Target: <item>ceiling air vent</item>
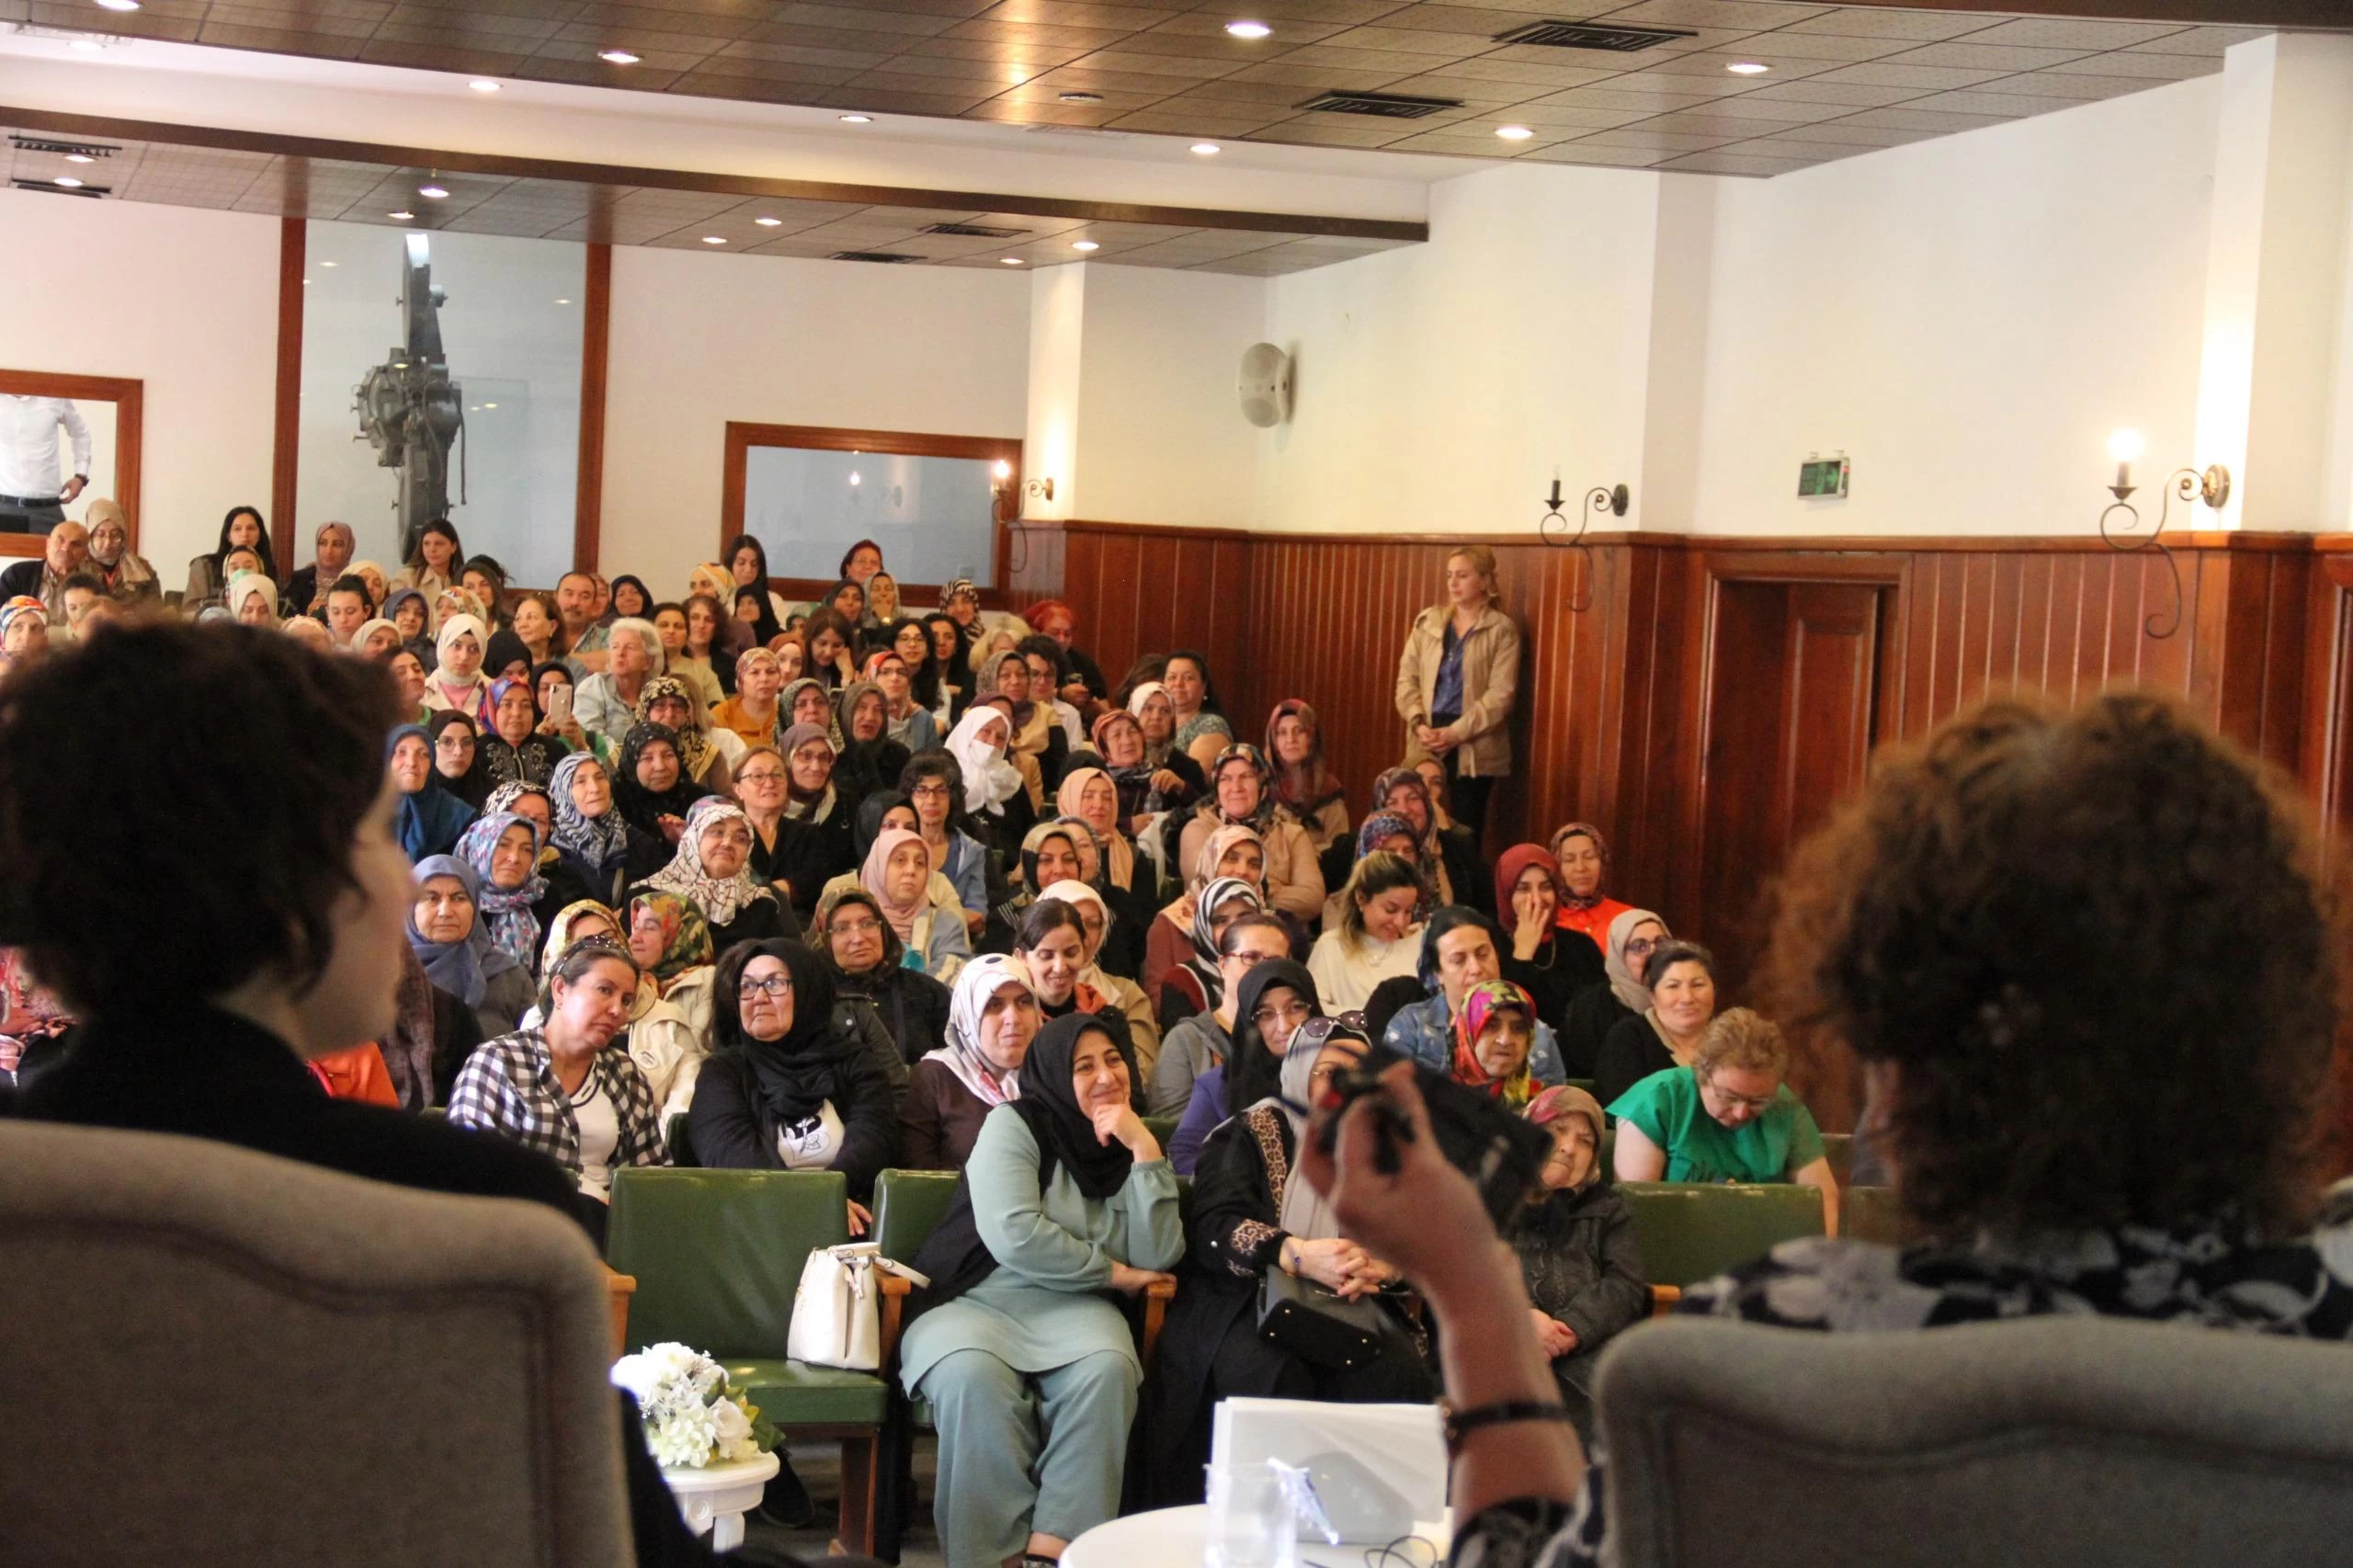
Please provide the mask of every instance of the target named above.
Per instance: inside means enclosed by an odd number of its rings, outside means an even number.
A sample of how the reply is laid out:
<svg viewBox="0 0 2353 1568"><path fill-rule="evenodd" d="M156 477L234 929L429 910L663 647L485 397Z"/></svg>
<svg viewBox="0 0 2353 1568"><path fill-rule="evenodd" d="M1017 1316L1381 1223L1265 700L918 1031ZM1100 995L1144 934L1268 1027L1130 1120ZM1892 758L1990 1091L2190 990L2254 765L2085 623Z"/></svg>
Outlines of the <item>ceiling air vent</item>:
<svg viewBox="0 0 2353 1568"><path fill-rule="evenodd" d="M1296 105L1298 110L1344 113L1387 119L1417 119L1445 110L1462 107L1462 100L1384 94L1374 92L1328 92Z"/></svg>
<svg viewBox="0 0 2353 1568"><path fill-rule="evenodd" d="M1673 40L1693 38L1699 35L1691 30L1623 26L1608 26L1592 23L1545 20L1530 23L1495 36L1494 41L1500 44L1520 44L1622 52L1639 51Z"/></svg>
<svg viewBox="0 0 2353 1568"><path fill-rule="evenodd" d="M110 158L120 150L117 145L95 142L87 143L63 141L12 131L7 138L13 149L21 153L62 154L91 160Z"/></svg>
<svg viewBox="0 0 2353 1568"><path fill-rule="evenodd" d="M893 265L915 264L926 261L926 257L911 254L871 251L846 251L834 254L829 259L847 261Z"/></svg>
<svg viewBox="0 0 2353 1568"><path fill-rule="evenodd" d="M1008 240L1021 237L1030 233L1025 229L990 226L955 222L931 224L918 232L925 233L961 237L987 238L994 240Z"/></svg>
<svg viewBox="0 0 2353 1568"><path fill-rule="evenodd" d="M14 178L11 182L14 188L24 191L92 199L102 199L110 193L110 187L86 186L76 187L62 187L49 181L21 178Z"/></svg>

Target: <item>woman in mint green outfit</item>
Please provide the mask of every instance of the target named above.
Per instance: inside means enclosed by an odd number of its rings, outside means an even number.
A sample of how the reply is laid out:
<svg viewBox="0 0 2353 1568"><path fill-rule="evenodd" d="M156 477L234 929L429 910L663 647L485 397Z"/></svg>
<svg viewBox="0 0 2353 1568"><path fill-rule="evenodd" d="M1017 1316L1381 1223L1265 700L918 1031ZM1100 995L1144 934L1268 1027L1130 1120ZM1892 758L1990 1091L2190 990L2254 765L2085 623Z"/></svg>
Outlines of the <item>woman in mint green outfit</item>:
<svg viewBox="0 0 2353 1568"><path fill-rule="evenodd" d="M1142 1369L1118 1295L1131 1296L1176 1264L1185 1250L1176 1178L1158 1144L1133 1111L1123 1021L1076 1012L1051 1023L1032 1044L1019 1074L1020 1096L994 1108L984 1122L949 1213L913 1264L934 1282L914 1299L917 1315L901 1340L902 1377L908 1394L930 1403L940 1439L935 1519L949 1568L992 1568L1026 1559L1056 1560L1071 1539L1116 1516Z"/></svg>

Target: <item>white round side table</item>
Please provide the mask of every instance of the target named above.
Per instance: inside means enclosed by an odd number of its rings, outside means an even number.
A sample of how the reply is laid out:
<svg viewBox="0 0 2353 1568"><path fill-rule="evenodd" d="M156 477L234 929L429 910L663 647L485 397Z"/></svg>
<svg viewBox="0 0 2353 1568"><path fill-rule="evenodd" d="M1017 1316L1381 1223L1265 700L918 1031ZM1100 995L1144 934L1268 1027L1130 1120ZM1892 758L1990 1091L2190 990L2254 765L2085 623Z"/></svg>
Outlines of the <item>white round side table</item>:
<svg viewBox="0 0 2353 1568"><path fill-rule="evenodd" d="M759 1505L766 1483L779 1472L779 1462L774 1452L759 1454L756 1459L699 1467L663 1468L660 1473L676 1499L688 1528L698 1535L710 1531L713 1551L726 1551L742 1543L745 1535L743 1515Z"/></svg>

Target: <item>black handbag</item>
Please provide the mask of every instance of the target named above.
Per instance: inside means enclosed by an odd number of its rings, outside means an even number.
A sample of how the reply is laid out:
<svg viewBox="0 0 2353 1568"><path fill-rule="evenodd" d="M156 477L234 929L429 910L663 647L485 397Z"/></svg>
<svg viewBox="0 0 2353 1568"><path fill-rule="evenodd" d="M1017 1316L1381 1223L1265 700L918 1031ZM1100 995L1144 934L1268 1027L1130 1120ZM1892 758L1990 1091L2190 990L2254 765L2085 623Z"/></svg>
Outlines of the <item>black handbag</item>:
<svg viewBox="0 0 2353 1568"><path fill-rule="evenodd" d="M1345 1369L1366 1365L1381 1354L1381 1306L1376 1296L1347 1300L1317 1282L1271 1266L1263 1273L1258 1305L1258 1334L1264 1341L1319 1367Z"/></svg>

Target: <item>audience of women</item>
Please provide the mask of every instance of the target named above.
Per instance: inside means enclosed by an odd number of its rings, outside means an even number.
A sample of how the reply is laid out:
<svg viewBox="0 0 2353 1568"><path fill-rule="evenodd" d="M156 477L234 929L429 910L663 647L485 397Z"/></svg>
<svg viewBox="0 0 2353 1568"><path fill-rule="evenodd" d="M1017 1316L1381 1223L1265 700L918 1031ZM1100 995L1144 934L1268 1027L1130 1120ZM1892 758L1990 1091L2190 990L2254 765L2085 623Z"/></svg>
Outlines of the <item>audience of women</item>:
<svg viewBox="0 0 2353 1568"><path fill-rule="evenodd" d="M966 1166L990 1110L1019 1097L1020 1074L1040 1023L1040 1006L1027 968L1014 956L989 953L976 959L960 972L952 995L944 1045L914 1065L904 1102L901 1156L907 1168L961 1170Z"/></svg>
<svg viewBox="0 0 2353 1568"><path fill-rule="evenodd" d="M686 815L694 804L710 792L688 777L678 733L665 725L639 720L626 733L612 771L614 803L624 821L647 836L675 846L683 834Z"/></svg>
<svg viewBox="0 0 2353 1568"><path fill-rule="evenodd" d="M1510 1236L1530 1301L1530 1322L1581 1442L1590 1445L1594 1436L1593 1379L1601 1349L1612 1336L1649 1316L1650 1297L1632 1214L1599 1154L1606 1117L1599 1104L1583 1089L1563 1085L1544 1090L1526 1106L1523 1118L1551 1134L1552 1148Z"/></svg>
<svg viewBox="0 0 2353 1568"><path fill-rule="evenodd" d="M1519 628L1496 604L1495 554L1484 546L1468 546L1447 556L1445 601L1416 615L1399 661L1394 695L1396 711L1405 723L1408 761L1427 756L1440 762L1452 787L1456 813L1475 842L1483 832L1487 798L1495 779L1512 772L1509 724L1516 699L1521 653Z"/></svg>
<svg viewBox="0 0 2353 1568"><path fill-rule="evenodd" d="M820 898L812 926L811 944L832 966L837 997L845 1004L868 1006L889 1037L901 1062L910 1067L945 1045L953 993L949 985L904 963L904 949L874 895L855 885L832 887Z"/></svg>
<svg viewBox="0 0 2353 1568"><path fill-rule="evenodd" d="M1289 933L1279 917L1252 905L1221 926L1212 952L1220 998L1213 1007L1185 1017L1167 1030L1145 1096L1148 1113L1158 1117L1181 1117L1190 1105L1195 1084L1204 1074L1231 1059L1240 982L1254 968L1289 956Z"/></svg>
<svg viewBox="0 0 2353 1568"><path fill-rule="evenodd" d="M1507 980L1472 985L1455 1018L1455 1047L1449 1069L1454 1081L1483 1092L1516 1111L1533 1099L1538 1088L1528 1070L1536 1018L1534 1005L1526 993Z"/></svg>
<svg viewBox="0 0 2353 1568"><path fill-rule="evenodd" d="M1225 1062L1196 1075L1188 1100L1171 1140L1170 1157L1179 1175L1191 1175L1203 1140L1239 1108L1246 1108L1275 1090L1281 1058L1293 1033L1310 1018L1324 1017L1312 978L1304 967L1285 957L1254 965L1237 984L1231 1034L1233 1047Z"/></svg>
<svg viewBox="0 0 2353 1568"><path fill-rule="evenodd" d="M1475 843L1466 832L1448 833L1442 824L1440 811L1421 771L1411 766L1403 766L1384 771L1375 781L1372 796L1375 812L1390 812L1405 820L1416 840L1416 859L1440 903L1459 903L1492 914L1485 906L1493 892L1481 869ZM1360 851L1368 841L1360 835Z"/></svg>
<svg viewBox="0 0 2353 1568"><path fill-rule="evenodd" d="M490 727L478 738L479 766L494 785L514 782L547 784L556 766L573 749L543 715L530 678L505 676L492 682Z"/></svg>
<svg viewBox="0 0 2353 1568"><path fill-rule="evenodd" d="M1155 1507L1199 1501L1217 1402L1227 1397L1276 1398L1337 1403L1427 1403L1435 1392L1421 1332L1402 1298L1391 1291L1397 1272L1344 1233L1329 1204L1295 1169L1307 1108L1318 1103L1331 1076L1358 1064L1370 1046L1362 1034L1318 1018L1301 1027L1281 1058L1278 1086L1216 1128L1202 1145L1196 1169L1180 1286L1159 1342L1144 1410L1148 1502ZM1324 1366L1268 1341L1258 1329L1264 1279L1273 1270L1317 1284L1345 1301L1374 1299L1377 1346L1370 1358L1344 1367Z"/></svg>
<svg viewBox="0 0 2353 1568"><path fill-rule="evenodd" d="M1416 973L1427 993L1423 1001L1399 1008L1386 1028L1383 1044L1434 1071L1447 1073L1454 1061L1460 1037L1456 1020L1472 986L1502 979L1500 932L1484 914L1460 906L1438 909L1426 927ZM1551 1085L1563 1080L1556 1039L1549 1025L1537 1021L1527 1070L1537 1085Z"/></svg>
<svg viewBox="0 0 2353 1568"><path fill-rule="evenodd" d="M866 855L858 876L863 889L872 896L909 956L908 962L949 984L972 953L960 906L943 906L934 895L935 887L952 899L953 889L933 870L924 841L910 826L883 825ZM913 807L899 801L898 810L912 816Z"/></svg>
<svg viewBox="0 0 2353 1568"><path fill-rule="evenodd" d="M1608 976L1601 949L1581 933L1559 927L1555 918L1564 894L1564 884L1556 859L1540 846L1522 843L1506 850L1497 862L1495 881L1497 920L1506 939L1502 961L1504 976L1530 994L1540 1017L1559 1035L1566 1027L1572 1004L1584 991L1602 985Z"/></svg>
<svg viewBox="0 0 2353 1568"><path fill-rule="evenodd" d="M1123 1311L1109 1299L1167 1282L1185 1248L1176 1178L1159 1145L1131 1108L1131 1068L1117 1038L1094 1016L1075 1013L1046 1026L1028 1052L1021 1096L989 1112L946 1217L914 1262L932 1283L915 1295L901 1345L901 1381L908 1395L928 1401L940 1437L935 1511L943 1556L960 1568L1059 1556L1071 1540L1117 1515L1142 1368Z"/></svg>
<svg viewBox="0 0 2353 1568"><path fill-rule="evenodd" d="M1313 709L1300 699L1288 699L1276 705L1267 722L1264 751L1275 771L1274 798L1303 828L1319 857L1336 843L1347 842L1352 834L1345 788L1325 762L1320 722Z"/></svg>
<svg viewBox="0 0 2353 1568"><path fill-rule="evenodd" d="M697 1164L704 1167L839 1171L848 1179L850 1233L862 1236L870 1226L873 1179L896 1160L899 1142L898 1096L854 1029L836 1017L834 980L824 961L798 941L768 939L733 946L716 966L711 1054L702 1065L688 1116L688 1133Z"/></svg>
<svg viewBox="0 0 2353 1568"><path fill-rule="evenodd" d="M637 893L627 902L625 941L652 994L637 999L629 1022L628 1051L644 1077L663 1122L689 1109L702 1062L708 1054L710 1025L714 1011L714 951L708 925L693 903L673 893L658 891Z"/></svg>
<svg viewBox="0 0 2353 1568"><path fill-rule="evenodd" d="M682 772L687 780L710 791L724 792L732 786L731 763L747 749L733 730L712 728L699 693L675 674L650 677L641 690L635 715L642 722L651 722L673 731Z"/></svg>
<svg viewBox="0 0 2353 1568"><path fill-rule="evenodd" d="M739 942L799 935L800 926L771 888L757 881L749 869L754 834L743 811L733 802L715 796L699 801L690 808L671 864L636 886L631 892L665 892L690 902L708 924L714 949L722 953Z"/></svg>
<svg viewBox="0 0 2353 1568"><path fill-rule="evenodd" d="M1620 1019L1605 1037L1595 1062L1594 1092L1606 1108L1649 1074L1692 1062L1716 1007L1713 956L1703 947L1688 942L1665 942L1652 949L1645 973L1651 1006L1645 1012Z"/></svg>
<svg viewBox="0 0 2353 1568"><path fill-rule="evenodd" d="M1636 1083L1607 1104L1618 1124L1613 1152L1615 1171L1621 1180L1696 1183L1789 1181L1817 1187L1824 1195L1825 1234L1837 1232L1838 1189L1810 1112L1783 1082L1790 1056L1779 1028L1748 1008L1732 1008L1716 1017L1706 1028L1688 1062L1662 1069Z"/></svg>
<svg viewBox="0 0 2353 1568"><path fill-rule="evenodd" d="M1150 859L1142 857L1123 829L1118 786L1105 768L1074 759L1060 782L1055 800L1060 815L1083 822L1100 846L1104 858L1103 874L1095 881L1106 902L1107 913L1115 916L1109 956L1103 960L1106 967L1131 976L1141 974L1145 936L1158 906L1156 869Z"/></svg>
<svg viewBox="0 0 2353 1568"><path fill-rule="evenodd" d="M972 829L967 811L966 787L961 765L951 753L943 749L915 753L897 784L915 811L918 831L936 870L954 887L966 920L968 935L976 937L983 928L991 907L989 855L983 841Z"/></svg>
<svg viewBox="0 0 2353 1568"><path fill-rule="evenodd" d="M1258 748L1246 744L1230 744L1216 759L1210 772L1211 793L1185 825L1179 842L1179 863L1194 866L1219 826L1248 827L1260 840L1263 858L1262 891L1268 903L1309 928L1321 918L1325 894L1318 847L1300 823L1275 799L1273 769Z"/></svg>
<svg viewBox="0 0 2353 1568"><path fill-rule="evenodd" d="M1413 860L1377 849L1358 860L1345 886L1327 908L1324 932L1316 940L1306 963L1326 1005L1339 1013L1361 1009L1382 981L1415 974L1421 945L1421 912L1430 895Z"/></svg>

